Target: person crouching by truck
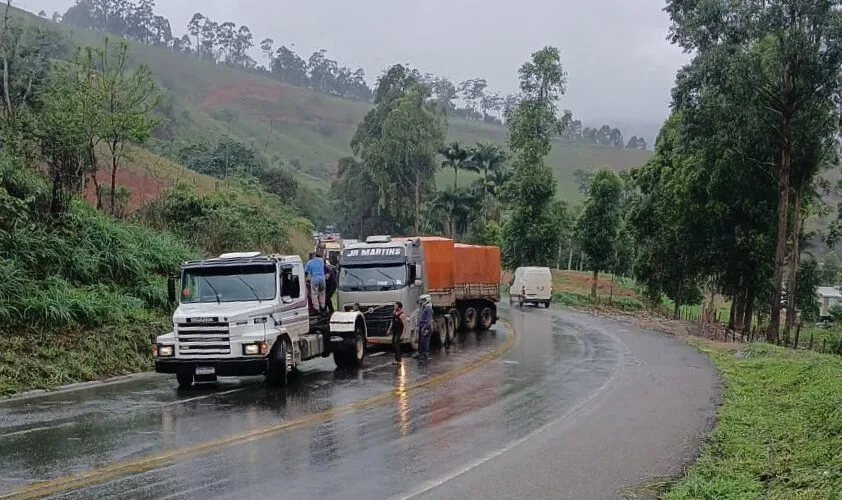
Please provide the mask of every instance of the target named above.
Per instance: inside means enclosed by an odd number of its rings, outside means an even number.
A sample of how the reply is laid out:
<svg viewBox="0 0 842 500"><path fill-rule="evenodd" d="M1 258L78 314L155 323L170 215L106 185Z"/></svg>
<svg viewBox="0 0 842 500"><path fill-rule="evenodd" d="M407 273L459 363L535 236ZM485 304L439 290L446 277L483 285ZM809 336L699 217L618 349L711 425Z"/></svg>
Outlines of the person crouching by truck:
<svg viewBox="0 0 842 500"><path fill-rule="evenodd" d="M404 311L402 302L398 301L395 304L390 324L386 335L391 334L392 343L395 359L393 364L399 364L401 361L401 339L406 329L408 323L406 315Z"/></svg>
<svg viewBox="0 0 842 500"><path fill-rule="evenodd" d="M418 303L420 307L417 326L418 336L418 360L429 360L430 343L432 334L433 320L433 309L431 303L431 297L427 293L419 297Z"/></svg>

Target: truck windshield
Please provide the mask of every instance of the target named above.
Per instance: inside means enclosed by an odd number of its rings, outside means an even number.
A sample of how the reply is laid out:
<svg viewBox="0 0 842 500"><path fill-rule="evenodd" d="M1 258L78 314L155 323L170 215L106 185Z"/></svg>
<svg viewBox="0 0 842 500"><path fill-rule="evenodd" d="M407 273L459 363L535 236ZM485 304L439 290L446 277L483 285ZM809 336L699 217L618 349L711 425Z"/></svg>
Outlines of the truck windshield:
<svg viewBox="0 0 842 500"><path fill-rule="evenodd" d="M338 287L340 291L382 291L399 289L407 285L407 267L403 264L398 265L371 267L342 267L339 278Z"/></svg>
<svg viewBox="0 0 842 500"><path fill-rule="evenodd" d="M222 302L232 302L274 300L276 293L276 267L272 264L262 264L258 265L205 267L188 269L183 272L181 299L181 303Z"/></svg>

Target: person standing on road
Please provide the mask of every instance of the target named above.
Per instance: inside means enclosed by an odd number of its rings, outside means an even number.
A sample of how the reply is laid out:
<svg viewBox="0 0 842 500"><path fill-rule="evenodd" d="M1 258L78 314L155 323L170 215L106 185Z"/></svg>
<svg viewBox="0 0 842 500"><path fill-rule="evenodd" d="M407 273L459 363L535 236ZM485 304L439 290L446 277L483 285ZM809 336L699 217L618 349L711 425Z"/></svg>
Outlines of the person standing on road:
<svg viewBox="0 0 842 500"><path fill-rule="evenodd" d="M407 321L406 315L404 311L402 302L396 301L390 324L386 335L391 334L392 343L394 350L395 359L393 364L399 364L401 361L401 339L403 334L406 329Z"/></svg>
<svg viewBox="0 0 842 500"><path fill-rule="evenodd" d="M305 266L305 273L309 276L310 282L310 286L311 300L315 309L317 309L319 314L325 314L326 289L325 276L325 262L317 252L316 256L310 259Z"/></svg>
<svg viewBox="0 0 842 500"><path fill-rule="evenodd" d="M427 360L429 356L430 343L432 334L433 318L433 311L431 303L431 297L427 294L423 294L419 299L419 312L417 329L418 333L418 356L419 360Z"/></svg>

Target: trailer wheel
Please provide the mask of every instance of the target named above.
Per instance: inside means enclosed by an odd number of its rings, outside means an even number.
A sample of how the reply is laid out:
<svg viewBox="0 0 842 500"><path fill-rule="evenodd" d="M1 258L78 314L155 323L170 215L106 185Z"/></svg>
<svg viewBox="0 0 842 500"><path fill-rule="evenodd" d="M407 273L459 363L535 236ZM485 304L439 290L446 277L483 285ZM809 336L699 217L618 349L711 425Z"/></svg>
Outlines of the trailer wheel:
<svg viewBox="0 0 842 500"><path fill-rule="evenodd" d="M194 374L192 370L181 370L176 373L177 382L180 389L188 389L193 386L194 378Z"/></svg>
<svg viewBox="0 0 842 500"><path fill-rule="evenodd" d="M281 388L286 387L288 379L287 348L285 343L281 338L276 342L276 346L270 354L265 378L267 383L272 386Z"/></svg>
<svg viewBox="0 0 842 500"><path fill-rule="evenodd" d="M469 306L464 309L463 319L462 317L463 327L467 330L476 330L478 323L478 313L477 309L473 306Z"/></svg>
<svg viewBox="0 0 842 500"><path fill-rule="evenodd" d="M456 328L453 317L447 314L445 322L447 335L446 346L449 347L453 345L456 341L456 334L457 336Z"/></svg>
<svg viewBox="0 0 842 500"><path fill-rule="evenodd" d="M461 316L459 310L455 308L448 309L448 313L451 317L453 322L453 328L454 332L459 331L462 326L461 323Z"/></svg>
<svg viewBox="0 0 842 500"><path fill-rule="evenodd" d="M481 330L486 330L490 329L493 324L494 318L494 313L492 307L483 307L480 313L479 323Z"/></svg>

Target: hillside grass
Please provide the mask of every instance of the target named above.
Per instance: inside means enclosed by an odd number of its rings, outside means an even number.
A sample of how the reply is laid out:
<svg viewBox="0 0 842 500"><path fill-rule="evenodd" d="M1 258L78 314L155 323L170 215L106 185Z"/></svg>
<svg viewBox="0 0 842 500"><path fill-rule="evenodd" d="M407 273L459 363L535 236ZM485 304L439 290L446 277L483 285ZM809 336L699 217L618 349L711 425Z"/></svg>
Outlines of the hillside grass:
<svg viewBox="0 0 842 500"><path fill-rule="evenodd" d="M56 215L49 212L50 187L37 169L24 167L0 154L0 276L0 394L7 394L33 388L44 388L75 381L91 379L148 368L150 337L162 330L162 318L167 315L166 274L200 252L172 235L108 216L79 200L73 201L65 214Z"/></svg>
<svg viewBox="0 0 842 500"><path fill-rule="evenodd" d="M698 343L699 347L709 355L723 376L725 390L716 426L704 446L697 462L664 496L665 500L736 499L745 500L838 499L842 493L842 381L842 357L805 351L795 351L761 343L726 347L711 343Z"/></svg>
<svg viewBox="0 0 842 500"><path fill-rule="evenodd" d="M159 48L129 41L131 58L134 64L147 64L173 104L170 117L171 134L178 142L213 141L226 133L270 157L276 155L289 164L301 164L296 172L301 182L310 188L325 188L336 172L338 159L351 153L349 143L357 125L372 106L368 103L324 95L307 89L282 84L265 75L244 72ZM652 153L645 151L627 150L595 145L571 144L556 139L547 161L560 181L559 194L563 199L574 200L579 198L573 172L578 169L593 171L601 167L617 170L627 170L644 164ZM458 140L467 144L484 141L506 144L506 128L451 117L448 121L448 140ZM101 46L106 35L113 39L114 35L54 23L20 11L28 21L59 30L76 46ZM444 171L438 175L439 186L452 185L452 174Z"/></svg>

